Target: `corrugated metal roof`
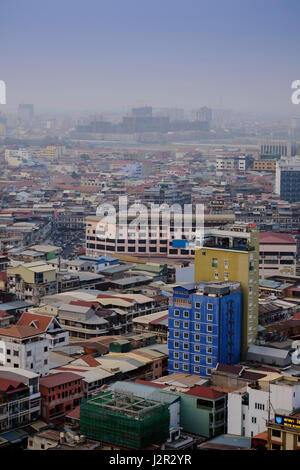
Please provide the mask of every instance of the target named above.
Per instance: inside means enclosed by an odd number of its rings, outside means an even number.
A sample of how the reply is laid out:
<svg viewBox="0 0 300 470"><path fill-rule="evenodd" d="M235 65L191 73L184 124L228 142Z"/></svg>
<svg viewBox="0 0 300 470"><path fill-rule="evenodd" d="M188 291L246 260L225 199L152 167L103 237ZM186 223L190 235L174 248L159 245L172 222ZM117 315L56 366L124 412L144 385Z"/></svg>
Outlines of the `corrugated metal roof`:
<svg viewBox="0 0 300 470"><path fill-rule="evenodd" d="M271 357L284 358L284 359L288 357L289 353L289 351L288 350L284 350L273 348L262 346L251 345L248 349L248 354L255 354L267 356Z"/></svg>

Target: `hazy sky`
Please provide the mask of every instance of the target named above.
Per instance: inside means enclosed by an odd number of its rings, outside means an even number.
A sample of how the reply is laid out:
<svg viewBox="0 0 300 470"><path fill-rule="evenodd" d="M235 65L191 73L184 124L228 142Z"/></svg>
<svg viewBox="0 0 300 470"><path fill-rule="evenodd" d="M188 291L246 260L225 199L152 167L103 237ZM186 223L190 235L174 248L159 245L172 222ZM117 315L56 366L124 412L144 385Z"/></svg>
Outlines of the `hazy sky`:
<svg viewBox="0 0 300 470"><path fill-rule="evenodd" d="M50 0L0 0L0 79L5 80L7 88L7 105L15 107L19 103L34 103L37 110L76 110L81 109L98 111L147 104L157 107L179 106L192 109L199 106L228 107L243 110L289 113L300 116L300 105L291 105L291 82L300 78L299 56L300 52L300 0Z"/></svg>

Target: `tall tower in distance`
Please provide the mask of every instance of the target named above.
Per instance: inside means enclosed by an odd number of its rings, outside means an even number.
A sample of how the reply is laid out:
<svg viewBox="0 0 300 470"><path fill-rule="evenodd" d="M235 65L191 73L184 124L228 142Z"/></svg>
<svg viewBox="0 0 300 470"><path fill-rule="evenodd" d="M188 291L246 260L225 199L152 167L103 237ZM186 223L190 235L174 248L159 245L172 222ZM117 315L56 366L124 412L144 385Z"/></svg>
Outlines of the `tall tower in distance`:
<svg viewBox="0 0 300 470"><path fill-rule="evenodd" d="M205 232L203 244L203 247L195 251L195 282L204 281L227 281L240 282L242 293L242 358L245 359L247 352L249 346L255 343L257 337L258 325L258 307L259 285L259 233L254 224L239 223L223 229L214 229Z"/></svg>
<svg viewBox="0 0 300 470"><path fill-rule="evenodd" d="M32 120L34 116L34 105L32 104L19 104L18 110L19 118L23 121L24 121L28 122Z"/></svg>

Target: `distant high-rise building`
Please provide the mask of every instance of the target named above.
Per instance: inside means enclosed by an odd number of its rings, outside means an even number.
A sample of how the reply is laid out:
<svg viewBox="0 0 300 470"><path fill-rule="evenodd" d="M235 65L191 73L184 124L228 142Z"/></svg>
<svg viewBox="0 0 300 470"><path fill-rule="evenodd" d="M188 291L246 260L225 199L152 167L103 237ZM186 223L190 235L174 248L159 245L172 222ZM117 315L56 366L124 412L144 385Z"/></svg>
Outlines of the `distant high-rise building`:
<svg viewBox="0 0 300 470"><path fill-rule="evenodd" d="M145 107L133 108L132 109L132 117L152 117L152 107L148 106L143 106Z"/></svg>
<svg viewBox="0 0 300 470"><path fill-rule="evenodd" d="M170 373L179 372L193 374L198 374L203 377L210 377L212 369L216 368L218 363L227 364L234 364L239 362L241 358L241 340L242 298L240 282L203 282L174 287L172 302L169 308L169 318L168 322L169 330L168 348L169 352L169 363L168 368Z"/></svg>
<svg viewBox="0 0 300 470"><path fill-rule="evenodd" d="M6 136L6 118L2 115L0 113L0 138L2 138Z"/></svg>
<svg viewBox="0 0 300 470"><path fill-rule="evenodd" d="M262 142L260 146L260 153L266 155L278 155L281 157L286 157L291 156L291 143L282 142L278 141L271 141L267 142Z"/></svg>
<svg viewBox="0 0 300 470"><path fill-rule="evenodd" d="M176 121L183 121L184 119L184 109L178 108L161 108L157 113L158 116L163 116L168 117L171 122Z"/></svg>
<svg viewBox="0 0 300 470"><path fill-rule="evenodd" d="M34 115L34 105L32 104L19 104L18 110L20 119L24 121L30 121L33 119Z"/></svg>
<svg viewBox="0 0 300 470"><path fill-rule="evenodd" d="M292 160L280 161L276 163L276 179L275 190L276 194L279 194L281 199L290 202L300 202L300 160L296 160Z"/></svg>
<svg viewBox="0 0 300 470"><path fill-rule="evenodd" d="M196 120L201 121L206 121L211 122L212 120L212 109L205 106L196 111Z"/></svg>

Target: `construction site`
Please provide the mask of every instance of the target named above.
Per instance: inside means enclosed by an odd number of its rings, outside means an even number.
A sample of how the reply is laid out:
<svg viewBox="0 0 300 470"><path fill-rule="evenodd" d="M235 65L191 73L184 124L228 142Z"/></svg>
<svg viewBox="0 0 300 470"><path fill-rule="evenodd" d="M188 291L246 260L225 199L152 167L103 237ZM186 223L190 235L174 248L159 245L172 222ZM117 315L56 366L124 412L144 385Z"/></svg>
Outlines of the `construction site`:
<svg viewBox="0 0 300 470"><path fill-rule="evenodd" d="M99 395L82 401L80 411L80 433L92 439L108 444L113 444L128 449L143 449L153 444L157 444L161 443L167 439L169 435L169 410L167 405L147 399L135 396L131 393L127 393L118 391L108 391Z"/></svg>

